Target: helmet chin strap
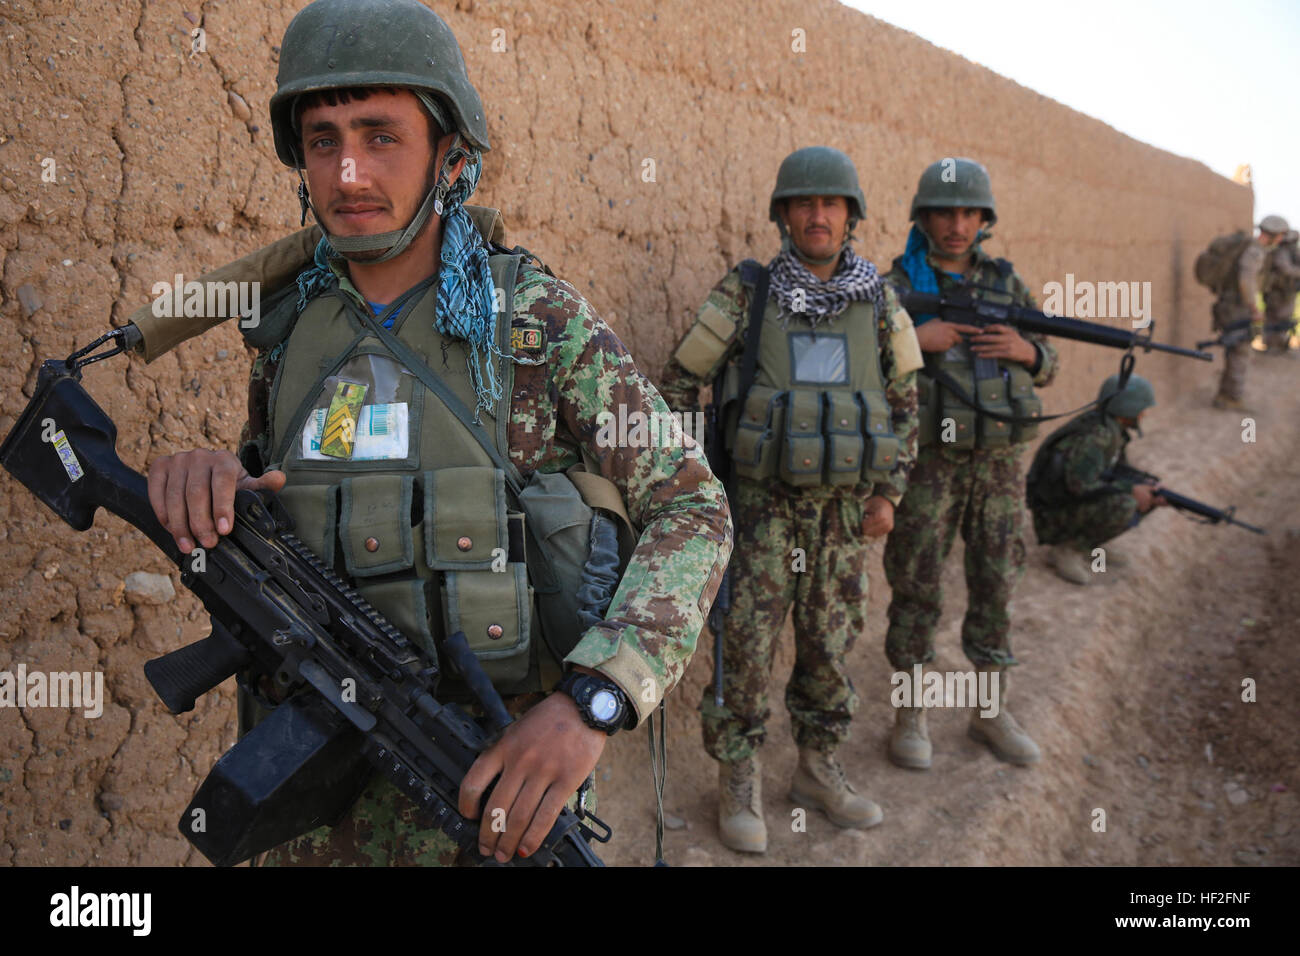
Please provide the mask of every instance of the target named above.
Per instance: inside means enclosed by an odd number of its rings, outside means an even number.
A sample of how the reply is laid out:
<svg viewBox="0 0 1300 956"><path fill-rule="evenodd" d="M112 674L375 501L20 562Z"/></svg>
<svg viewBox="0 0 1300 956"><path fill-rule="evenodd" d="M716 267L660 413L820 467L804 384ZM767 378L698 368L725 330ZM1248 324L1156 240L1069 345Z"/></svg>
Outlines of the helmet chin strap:
<svg viewBox="0 0 1300 956"><path fill-rule="evenodd" d="M378 264L392 259L403 253L426 225L432 212L440 218L444 215L446 198L451 188L450 171L461 158L473 159L472 155L464 146L461 134L457 132L441 164L434 187L428 192L408 225L403 229L373 235L341 236L330 233L325 228L321 217L311 201L302 171L302 165L295 166L300 180L298 193L301 209L301 224L304 225L309 208L331 247L348 260L360 264ZM417 96L444 129L446 120L429 97L421 91L415 91ZM366 254L385 249L379 257Z"/></svg>

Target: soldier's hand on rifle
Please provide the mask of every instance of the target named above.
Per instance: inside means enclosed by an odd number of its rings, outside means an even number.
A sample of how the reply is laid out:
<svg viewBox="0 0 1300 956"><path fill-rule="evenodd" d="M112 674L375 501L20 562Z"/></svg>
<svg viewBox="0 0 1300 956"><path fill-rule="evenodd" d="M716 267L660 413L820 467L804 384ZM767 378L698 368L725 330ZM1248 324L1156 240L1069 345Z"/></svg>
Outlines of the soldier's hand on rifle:
<svg viewBox="0 0 1300 956"><path fill-rule="evenodd" d="M1001 324L994 324L977 331L981 333L971 339L971 350L977 357L1009 360L1031 367L1037 359L1037 350L1014 329L1009 326Z"/></svg>
<svg viewBox="0 0 1300 956"><path fill-rule="evenodd" d="M916 326L915 331L920 348L925 352L943 352L960 342L963 335L975 335L981 332L980 328L975 326L949 322L935 318Z"/></svg>
<svg viewBox="0 0 1300 956"><path fill-rule="evenodd" d="M1133 487L1132 493L1137 502L1139 512L1145 514L1154 507L1168 505L1168 501L1159 495L1160 486L1156 484L1138 484Z"/></svg>
<svg viewBox="0 0 1300 956"><path fill-rule="evenodd" d="M491 792L483 808L479 839L479 853L505 863L518 851L525 857L535 852L554 824L567 801L592 772L609 737L604 732L585 725L572 698L563 693L553 693L508 727L498 742L479 756L461 783L458 809L468 819L477 818L484 791L492 784Z"/></svg>
<svg viewBox="0 0 1300 956"><path fill-rule="evenodd" d="M234 455L227 451L197 449L158 459L151 463L148 475L148 496L158 521L172 534L181 552L187 554L193 550L196 541L205 548L216 547L220 535L229 534L234 522L233 498L237 489L266 489L277 492L283 488L287 477L280 471L270 471L259 478L253 478Z"/></svg>
<svg viewBox="0 0 1300 956"><path fill-rule="evenodd" d="M869 537L876 537L888 534L892 531L894 524L894 506L889 500L881 496L872 496L865 502L862 529L863 534Z"/></svg>

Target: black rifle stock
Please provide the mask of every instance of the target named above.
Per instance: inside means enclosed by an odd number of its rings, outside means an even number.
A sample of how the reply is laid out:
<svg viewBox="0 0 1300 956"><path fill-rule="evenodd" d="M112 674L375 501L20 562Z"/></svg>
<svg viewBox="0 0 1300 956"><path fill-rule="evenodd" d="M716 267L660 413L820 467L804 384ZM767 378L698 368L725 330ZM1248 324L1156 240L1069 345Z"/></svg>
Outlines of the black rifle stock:
<svg viewBox="0 0 1300 956"><path fill-rule="evenodd" d="M1177 510L1198 516L1208 523L1214 524L1225 522L1262 535L1267 533L1263 530L1235 519L1235 508L1218 509L1165 488L1160 488L1158 494ZM1157 476L1125 464L1117 464L1103 476L1110 479L1126 480L1141 483L1157 484L1160 480Z"/></svg>
<svg viewBox="0 0 1300 956"><path fill-rule="evenodd" d="M44 362L33 398L0 448L0 463L75 530L86 531L101 506L143 531L182 571L181 578L215 619L212 636L146 663L146 675L172 714L192 709L195 699L242 669L267 677L289 699L219 759L180 822L180 831L216 865L231 865L343 815L366 783L369 762L415 803L422 815L477 860L478 824L457 812L459 785L472 763L495 738L463 710L434 697L440 670L354 590L332 573L292 532L292 521L272 493L241 491L236 494L234 529L213 548L183 556L149 504L146 479L116 456L114 423L81 386L77 362ZM565 808L540 848L521 865L603 866L585 839L609 840L609 829L590 813L581 817ZM459 633L444 642L498 731L511 719ZM48 439L61 430L75 465Z"/></svg>
<svg viewBox="0 0 1300 956"><path fill-rule="evenodd" d="M1154 350L1209 361L1214 357L1209 353L1161 343L1152 342L1148 336L1140 336L1136 331L1051 315L1025 307L991 302L966 294L938 295L907 291L899 294L902 305L910 314L936 313L945 320L982 327L994 324L1004 324L1021 331L1052 336L1114 348Z"/></svg>

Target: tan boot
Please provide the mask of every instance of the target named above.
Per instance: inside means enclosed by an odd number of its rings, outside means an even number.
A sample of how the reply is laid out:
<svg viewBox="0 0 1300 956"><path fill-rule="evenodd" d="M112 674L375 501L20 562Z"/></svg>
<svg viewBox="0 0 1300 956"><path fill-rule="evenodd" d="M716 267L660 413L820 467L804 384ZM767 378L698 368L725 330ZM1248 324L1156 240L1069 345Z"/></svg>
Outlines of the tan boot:
<svg viewBox="0 0 1300 956"><path fill-rule="evenodd" d="M1019 724L1006 708L1008 679L1006 670L998 667L978 667L980 673L997 673L999 677L999 702L996 716L982 717L978 706L973 709L967 732L971 738L986 745L999 759L1019 765L1030 765L1039 762L1042 754L1035 742Z"/></svg>
<svg viewBox="0 0 1300 956"><path fill-rule="evenodd" d="M800 747L799 760L793 779L789 795L792 802L821 809L835 825L845 828L868 828L879 824L883 818L881 808L874 802L858 794L846 778L843 770L833 753Z"/></svg>
<svg viewBox="0 0 1300 956"><path fill-rule="evenodd" d="M920 706L900 707L896 709L896 722L890 737L888 752L892 762L900 767L916 769L930 769L932 759L932 747L928 735L925 707Z"/></svg>
<svg viewBox="0 0 1300 956"><path fill-rule="evenodd" d="M719 764L719 830L722 844L738 852L763 853L767 850L767 833L761 804L761 764L756 756L747 760Z"/></svg>
<svg viewBox="0 0 1300 956"><path fill-rule="evenodd" d="M1094 576L1087 556L1070 544L1059 544L1051 547L1048 553L1047 562L1063 580L1086 587L1094 582Z"/></svg>
<svg viewBox="0 0 1300 956"><path fill-rule="evenodd" d="M1224 410L1232 410L1244 412L1250 412L1252 409L1239 399L1228 397L1220 394L1215 397L1212 404L1214 408Z"/></svg>
<svg viewBox="0 0 1300 956"><path fill-rule="evenodd" d="M1104 551L1106 566L1108 568L1123 569L1131 566L1132 560L1127 548L1118 544L1115 539L1099 545Z"/></svg>

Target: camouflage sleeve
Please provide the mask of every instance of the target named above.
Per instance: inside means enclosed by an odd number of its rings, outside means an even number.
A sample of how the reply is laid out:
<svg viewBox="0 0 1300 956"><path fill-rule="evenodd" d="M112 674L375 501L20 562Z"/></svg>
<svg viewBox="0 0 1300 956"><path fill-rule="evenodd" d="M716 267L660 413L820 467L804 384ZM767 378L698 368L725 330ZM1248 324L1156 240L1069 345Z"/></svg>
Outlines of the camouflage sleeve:
<svg viewBox="0 0 1300 956"><path fill-rule="evenodd" d="M1062 456L1062 474L1066 490L1071 496L1078 497L1094 496L1103 489L1115 487L1117 483L1101 478L1109 464L1107 451L1109 442L1105 435L1096 431L1085 430L1066 437L1059 442L1055 449L1056 453Z"/></svg>
<svg viewBox="0 0 1300 956"><path fill-rule="evenodd" d="M1040 365L1032 380L1035 387L1044 387L1051 384L1059 370L1059 352L1046 336L1034 333L1022 333L1023 337L1034 345L1040 355ZM1040 309L1035 297L1018 273L1012 273L1010 289L1014 304L1036 310Z"/></svg>
<svg viewBox="0 0 1300 956"><path fill-rule="evenodd" d="M1274 256L1272 264L1274 271L1282 275L1293 279L1300 278L1300 260L1297 260L1297 254L1295 248L1288 246L1280 246Z"/></svg>
<svg viewBox="0 0 1300 956"><path fill-rule="evenodd" d="M699 410L699 389L712 384L718 373L738 351L747 322L749 295L740 280L738 269L733 269L710 292L700 309L692 326L678 343L661 379L661 393L670 407L682 412Z"/></svg>
<svg viewBox="0 0 1300 956"><path fill-rule="evenodd" d="M636 367L624 344L569 284L551 279L533 287L544 289L548 323L550 379L557 423L581 444L602 475L616 484L641 535L604 621L588 630L565 661L593 668L619 684L637 709L638 719L645 719L684 673L732 552L732 527L723 485L711 472L697 443L686 435L657 390ZM611 435L610 416L627 420L626 435Z"/></svg>
<svg viewBox="0 0 1300 956"><path fill-rule="evenodd" d="M906 489L907 479L916 458L919 427L916 379L917 370L921 365L921 354L910 316L901 306L893 289L885 285L885 312L889 318L881 324L880 347L881 368L884 376L886 398L891 407L891 419L893 431L900 441L900 449L888 483L877 484L872 493L886 497L896 508Z"/></svg>

